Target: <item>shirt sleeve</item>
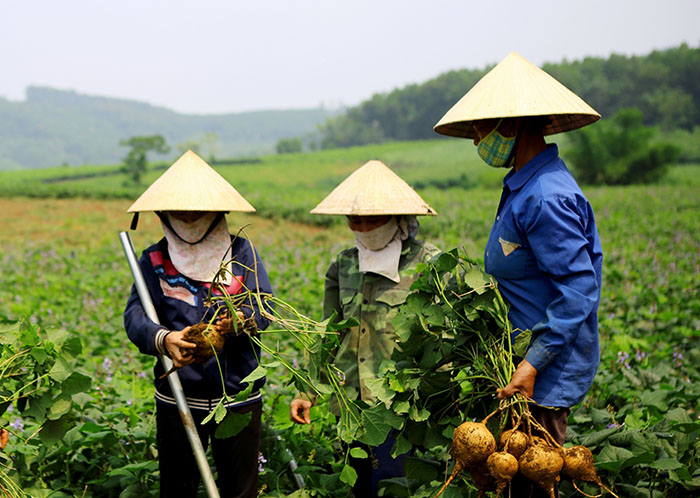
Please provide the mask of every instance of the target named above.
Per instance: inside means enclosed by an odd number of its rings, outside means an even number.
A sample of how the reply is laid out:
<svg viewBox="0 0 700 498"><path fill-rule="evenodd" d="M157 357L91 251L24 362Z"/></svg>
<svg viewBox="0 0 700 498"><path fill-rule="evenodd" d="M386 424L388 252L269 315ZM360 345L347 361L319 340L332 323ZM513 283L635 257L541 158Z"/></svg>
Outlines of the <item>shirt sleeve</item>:
<svg viewBox="0 0 700 498"><path fill-rule="evenodd" d="M576 200L566 197L544 198L533 206L528 217L530 222L526 228L526 238L536 259L538 268L548 276L555 292L555 298L547 305L545 318L532 328L534 338L525 357L538 371L545 367L573 340L590 314L596 312L599 298L599 282L589 252L589 242L585 234L586 215L579 210Z"/></svg>
<svg viewBox="0 0 700 498"><path fill-rule="evenodd" d="M326 274L325 279L323 309L323 320L328 318L335 312L337 312L339 321L343 319L342 312L342 308L340 304L339 289L339 272L337 258L331 264Z"/></svg>
<svg viewBox="0 0 700 498"><path fill-rule="evenodd" d="M168 331L166 328L152 321L146 314L141 301L133 284L124 312L124 326L129 338L138 348L141 353L152 355L157 355L165 352L162 348L162 343L164 336ZM158 282L158 278L154 271L145 252L138 261L140 266L155 308L158 309L161 301L161 290Z"/></svg>

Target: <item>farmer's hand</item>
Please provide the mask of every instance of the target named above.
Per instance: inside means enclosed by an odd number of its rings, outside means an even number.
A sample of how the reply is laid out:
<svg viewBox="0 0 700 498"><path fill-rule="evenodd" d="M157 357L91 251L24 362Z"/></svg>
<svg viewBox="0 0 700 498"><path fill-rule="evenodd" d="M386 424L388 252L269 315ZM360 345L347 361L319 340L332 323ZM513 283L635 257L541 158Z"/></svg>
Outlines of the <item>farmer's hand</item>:
<svg viewBox="0 0 700 498"><path fill-rule="evenodd" d="M164 342L166 348L175 367L179 368L187 365L193 362L194 358L188 354L188 350L196 347L196 345L186 341L182 338L184 334L190 327L187 327L181 331L172 331L166 335Z"/></svg>
<svg viewBox="0 0 700 498"><path fill-rule="evenodd" d="M7 430L3 428L4 429L0 429L0 450L4 450L9 440L9 433Z"/></svg>
<svg viewBox="0 0 700 498"><path fill-rule="evenodd" d="M532 398L537 371L533 365L526 360L522 360L518 365L508 385L503 388L497 390L497 398L502 399L513 396L517 392L519 392L528 398Z"/></svg>
<svg viewBox="0 0 700 498"><path fill-rule="evenodd" d="M312 405L310 401L303 399L297 398L292 401L290 405L290 419L294 422L298 424L311 424L310 415L310 409Z"/></svg>

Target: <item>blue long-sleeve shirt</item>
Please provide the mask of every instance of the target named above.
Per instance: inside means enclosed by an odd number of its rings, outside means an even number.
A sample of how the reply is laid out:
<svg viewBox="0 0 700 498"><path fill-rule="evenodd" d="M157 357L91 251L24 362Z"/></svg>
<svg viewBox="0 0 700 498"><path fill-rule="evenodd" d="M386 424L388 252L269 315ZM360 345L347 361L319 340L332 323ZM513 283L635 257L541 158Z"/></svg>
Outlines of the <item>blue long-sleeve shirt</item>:
<svg viewBox="0 0 700 498"><path fill-rule="evenodd" d="M598 335L597 309L599 304L602 272L602 251L592 208L558 154L557 145L550 145L517 172L513 170L506 175L501 199L485 252L485 270L497 279L501 291L510 306L509 317L515 329L532 330L533 335L525 357L537 370L533 399L544 406L569 407L582 401L594 378L600 358Z"/></svg>
<svg viewBox="0 0 700 498"><path fill-rule="evenodd" d="M210 290L207 283L195 281L179 273L170 260L167 241L163 238L143 252L139 262L160 322L156 324L147 317L138 294L133 286L124 313L124 322L127 335L143 354L155 355L159 353L156 343L159 335L164 329L177 331L211 317L214 309L206 307L204 303ZM190 408L194 410L211 410L223 396L221 376L216 358L212 358L202 364L185 366L177 370ZM248 386L240 382L257 367L260 351L245 333L237 336L227 336L223 350L218 354L228 396L234 396ZM260 258L246 239L238 237L234 240L231 253L236 263L231 266L234 277L227 291L232 295L246 289L272 295L269 278ZM161 362L157 360L154 369L156 402L175 404L167 379L158 379L165 372ZM256 299L251 299L241 308L246 317L254 313L258 328L263 331L270 323L260 315ZM266 382L263 378L255 381L252 394L247 400L227 404L227 406L236 406L260 400L260 389ZM257 261L257 286L255 275L245 268L255 269L254 256Z"/></svg>

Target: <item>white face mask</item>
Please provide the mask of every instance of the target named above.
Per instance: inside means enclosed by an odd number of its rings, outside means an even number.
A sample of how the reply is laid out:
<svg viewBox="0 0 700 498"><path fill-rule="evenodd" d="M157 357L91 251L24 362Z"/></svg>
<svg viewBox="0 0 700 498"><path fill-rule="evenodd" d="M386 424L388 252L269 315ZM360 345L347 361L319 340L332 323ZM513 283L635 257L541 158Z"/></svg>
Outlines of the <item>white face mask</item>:
<svg viewBox="0 0 700 498"><path fill-rule="evenodd" d="M398 230L398 226L395 217L392 217L387 223L370 231L362 232L353 231L356 241L360 243L368 249L375 251L385 248L394 238Z"/></svg>

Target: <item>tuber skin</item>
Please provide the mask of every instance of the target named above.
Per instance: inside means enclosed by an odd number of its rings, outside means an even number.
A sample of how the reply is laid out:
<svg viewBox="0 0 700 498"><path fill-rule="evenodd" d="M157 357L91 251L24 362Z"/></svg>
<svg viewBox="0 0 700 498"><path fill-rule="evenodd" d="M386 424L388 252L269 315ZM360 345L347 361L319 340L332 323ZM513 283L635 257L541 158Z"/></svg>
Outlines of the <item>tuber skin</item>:
<svg viewBox="0 0 700 498"><path fill-rule="evenodd" d="M486 464L490 475L492 476L496 483L496 496L498 497L518 471L518 462L515 456L507 452L499 451L491 454L487 459Z"/></svg>
<svg viewBox="0 0 700 498"><path fill-rule="evenodd" d="M462 468L469 467L486 460L490 454L496 450L496 444L495 439L489 430L483 423L471 422L465 422L456 428L453 435L452 452L456 461L461 463Z"/></svg>
<svg viewBox="0 0 700 498"><path fill-rule="evenodd" d="M572 447L564 448L564 462L562 471L564 475L572 479L577 479L586 482L594 483L600 485L602 484L595 470L593 456L591 450L584 446L574 446Z"/></svg>
<svg viewBox="0 0 700 498"><path fill-rule="evenodd" d="M236 319L225 315L215 323L201 322L179 331L171 332L166 335L164 344L173 360L173 367L159 378L164 378L177 369L190 364L200 364L205 362L223 349L225 342L225 336L231 334L239 334L243 332L251 335L257 331L256 323L252 317L246 319L240 310L237 315L241 322L236 323Z"/></svg>
<svg viewBox="0 0 700 498"><path fill-rule="evenodd" d="M496 444L495 439L484 423L470 422L464 422L455 429L453 434L452 449L452 454L455 460L455 465L452 473L438 493L435 498L439 497L451 482L461 470L468 469L474 474L476 467L484 463L489 456L496 450ZM480 496L484 496L482 489L475 476L478 488L480 491ZM488 472L484 473L488 478Z"/></svg>
<svg viewBox="0 0 700 498"><path fill-rule="evenodd" d="M554 448L546 446L532 446L523 453L518 461L521 474L541 487L548 495L551 498L555 498L555 487L559 480L559 474L563 467L563 459L560 451Z"/></svg>
<svg viewBox="0 0 700 498"><path fill-rule="evenodd" d="M522 455L529 445L529 438L523 431L509 429L501 432L498 438L498 448L503 451L506 451L511 454L517 459Z"/></svg>

